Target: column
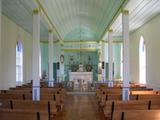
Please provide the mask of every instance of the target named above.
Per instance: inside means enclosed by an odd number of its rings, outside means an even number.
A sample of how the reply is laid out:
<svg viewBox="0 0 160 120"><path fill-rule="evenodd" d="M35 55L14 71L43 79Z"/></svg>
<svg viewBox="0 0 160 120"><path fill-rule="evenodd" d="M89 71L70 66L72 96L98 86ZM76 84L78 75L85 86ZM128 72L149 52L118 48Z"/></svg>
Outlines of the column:
<svg viewBox="0 0 160 120"><path fill-rule="evenodd" d="M57 59L57 81L55 82L60 82L60 43L58 43L57 46L57 57L56 55Z"/></svg>
<svg viewBox="0 0 160 120"><path fill-rule="evenodd" d="M2 9L2 0L0 0L0 78L1 78L0 82L2 83L2 71L1 72L2 68L2 51L1 48L2 50L1 42L2 38L1 33L1 23ZM0 85L0 89L2 89L2 84Z"/></svg>
<svg viewBox="0 0 160 120"><path fill-rule="evenodd" d="M120 79L121 63L121 43L114 43L113 50L113 56L114 60L113 58L114 64L114 69L113 67L114 71L114 76L113 74L114 78L114 81L116 79Z"/></svg>
<svg viewBox="0 0 160 120"><path fill-rule="evenodd" d="M49 87L53 87L54 85L53 72L53 31L51 30L49 30L49 41L48 45L49 49L48 48L49 52L49 76L48 85Z"/></svg>
<svg viewBox="0 0 160 120"><path fill-rule="evenodd" d="M129 11L127 10L123 10L122 13L122 30L123 34L122 32L123 38L123 90L122 99L125 100L129 100L129 80L131 79L130 74L130 65L129 60L130 62L129 56L130 50L129 31Z"/></svg>
<svg viewBox="0 0 160 120"><path fill-rule="evenodd" d="M53 76L54 84L56 82L57 78L57 43L53 43L53 49L54 47L53 53L54 57L53 58Z"/></svg>
<svg viewBox="0 0 160 120"><path fill-rule="evenodd" d="M112 45L113 47L112 42L113 44L112 40L113 42L112 38L113 40L112 35L112 29L109 29L108 32L108 54L109 68L109 80L108 85L109 87L113 87L113 78L114 80L113 71L113 52Z"/></svg>
<svg viewBox="0 0 160 120"><path fill-rule="evenodd" d="M38 9L35 9L33 12L33 51L32 55L33 53L32 60L32 75L33 83L32 88L33 86L32 91L32 99L35 100L40 100L40 85L39 70L39 63L40 47L40 13Z"/></svg>
<svg viewBox="0 0 160 120"><path fill-rule="evenodd" d="M64 51L61 51L60 60L60 81L63 82L64 80L64 76L65 78L64 73Z"/></svg>
<svg viewBox="0 0 160 120"><path fill-rule="evenodd" d="M102 82L106 82L106 76L105 71L106 73L105 68L105 43L102 43L102 55L101 53L102 61Z"/></svg>

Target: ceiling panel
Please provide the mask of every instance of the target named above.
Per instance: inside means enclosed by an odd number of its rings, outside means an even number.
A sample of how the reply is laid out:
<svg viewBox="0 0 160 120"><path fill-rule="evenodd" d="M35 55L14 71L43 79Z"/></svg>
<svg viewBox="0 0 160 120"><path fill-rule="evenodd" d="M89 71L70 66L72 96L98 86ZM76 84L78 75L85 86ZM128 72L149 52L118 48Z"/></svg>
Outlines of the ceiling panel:
<svg viewBox="0 0 160 120"><path fill-rule="evenodd" d="M130 32L131 32L137 29L149 21L160 13L160 0L130 0L127 4L125 8L126 9L128 9L130 14L129 15L129 22ZM122 14L120 14L114 22L112 26L113 29L115 34L120 35L122 35Z"/></svg>
<svg viewBox="0 0 160 120"><path fill-rule="evenodd" d="M124 0L40 0L40 1L47 12L51 18L52 21L63 40L99 40L103 33L106 27L111 21L113 17L119 8L123 1Z"/></svg>
<svg viewBox="0 0 160 120"><path fill-rule="evenodd" d="M62 39L67 41L72 40L70 41L81 40L100 40L101 37L106 27L111 21L116 12L124 0L40 0L40 1L51 19ZM17 24L27 31L32 34L32 10L37 7L36 0L2 0L2 13ZM125 8L129 10L130 14L129 18L130 22L130 32L135 30L147 22L160 13L160 0L129 0L129 1ZM113 24L112 27L114 31L114 35L120 36L122 31L122 15L120 14ZM48 39L48 25L45 20L43 16L41 18L41 39ZM55 34L53 39L58 40L57 36Z"/></svg>
<svg viewBox="0 0 160 120"><path fill-rule="evenodd" d="M25 30L30 33L32 34L33 19L32 14L33 9L37 8L37 5L35 1L33 0L3 0L2 3L2 14L6 16L20 26ZM48 29L45 21L41 15L41 39L47 39L48 37Z"/></svg>

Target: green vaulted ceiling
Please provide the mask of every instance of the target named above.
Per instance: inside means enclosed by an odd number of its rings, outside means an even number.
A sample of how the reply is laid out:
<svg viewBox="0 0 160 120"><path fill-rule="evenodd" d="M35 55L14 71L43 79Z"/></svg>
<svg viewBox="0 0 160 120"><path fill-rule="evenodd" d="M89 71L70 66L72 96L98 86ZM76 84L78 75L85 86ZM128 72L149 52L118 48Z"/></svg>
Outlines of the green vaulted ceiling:
<svg viewBox="0 0 160 120"><path fill-rule="evenodd" d="M42 11L41 18L41 39L48 39L48 30L51 26L55 28L54 40L63 39L61 40L68 41L93 40L97 41L101 40L104 35L106 29L113 21L113 19L122 6L128 2L128 0L2 0L2 13L10 19L19 25L27 31L32 34L33 18L32 13L33 9L40 7ZM48 26L48 22L50 23Z"/></svg>
<svg viewBox="0 0 160 120"><path fill-rule="evenodd" d="M42 11L41 18L41 40L48 40L48 30L51 26L55 28L54 40L56 41L60 39L67 41L80 41L93 40L97 41L102 39L102 36L106 41L107 35L105 31L110 25L114 32L113 36L118 40L123 38L121 37L122 33L122 17L121 13L118 17L118 12L122 6L124 9L128 9L130 14L129 17L130 32L135 30L147 22L160 13L160 0L2 0L2 14L6 16L14 22L20 26L28 32L32 34L33 20L32 11L40 6ZM44 10L45 12L47 14L44 14Z"/></svg>
<svg viewBox="0 0 160 120"><path fill-rule="evenodd" d="M88 40L94 40L98 41L99 40L103 37L106 27L110 24L113 19L113 18L125 0L39 0L43 7L47 13L59 34L64 41L69 41Z"/></svg>

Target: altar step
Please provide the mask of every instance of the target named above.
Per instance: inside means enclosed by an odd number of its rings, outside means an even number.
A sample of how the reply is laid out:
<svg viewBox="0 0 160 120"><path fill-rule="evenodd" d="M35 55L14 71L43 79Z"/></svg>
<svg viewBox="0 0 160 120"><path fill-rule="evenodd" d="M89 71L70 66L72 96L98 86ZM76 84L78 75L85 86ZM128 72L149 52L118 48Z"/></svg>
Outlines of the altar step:
<svg viewBox="0 0 160 120"><path fill-rule="evenodd" d="M68 95L95 95L95 92L80 92L77 91L73 92L67 92Z"/></svg>

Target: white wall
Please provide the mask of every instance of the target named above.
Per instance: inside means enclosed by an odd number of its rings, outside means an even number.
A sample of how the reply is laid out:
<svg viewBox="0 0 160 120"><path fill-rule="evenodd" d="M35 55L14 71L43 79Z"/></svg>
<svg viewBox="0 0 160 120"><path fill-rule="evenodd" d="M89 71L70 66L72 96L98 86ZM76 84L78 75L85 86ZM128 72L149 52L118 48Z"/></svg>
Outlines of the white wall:
<svg viewBox="0 0 160 120"><path fill-rule="evenodd" d="M147 85L156 88L160 88L160 14L153 19L134 32L130 34L131 46L131 61L130 59L131 65L131 77L132 81L139 82L139 43L141 35L143 36L145 41L146 47L146 73Z"/></svg>
<svg viewBox="0 0 160 120"><path fill-rule="evenodd" d="M14 87L16 84L16 42L17 42L20 37L23 43L23 53L24 51L23 57L24 55L23 62L23 74L24 72L23 78L24 82L28 82L28 80L31 80L32 72L32 39L31 35L26 32L20 27L6 17L2 15L2 39L1 43L2 45L1 49L2 51L2 56L0 56L2 60L2 74L1 78L0 83L2 86L0 86L0 89L7 89L10 87Z"/></svg>

